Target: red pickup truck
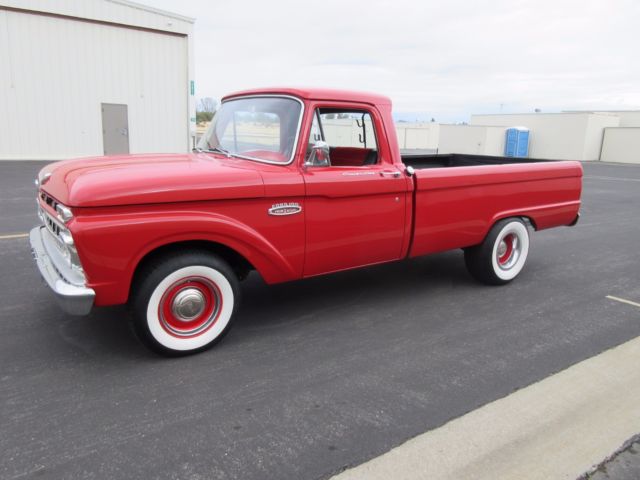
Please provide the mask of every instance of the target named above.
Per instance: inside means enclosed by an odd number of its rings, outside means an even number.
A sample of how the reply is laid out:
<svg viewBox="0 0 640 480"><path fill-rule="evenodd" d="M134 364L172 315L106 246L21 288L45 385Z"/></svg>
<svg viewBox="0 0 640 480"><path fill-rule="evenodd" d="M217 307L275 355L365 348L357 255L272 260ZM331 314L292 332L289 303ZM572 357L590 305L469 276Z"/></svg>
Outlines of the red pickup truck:
<svg viewBox="0 0 640 480"><path fill-rule="evenodd" d="M38 176L38 212L43 224L30 231L30 242L39 270L60 304L70 314L88 314L93 307L129 303L135 328L142 342L155 351L173 356L200 351L219 341L229 329L240 300L239 282L254 269L270 284L461 248L470 274L481 282L497 285L512 281L522 270L528 255L530 231L575 224L579 215L582 170L581 163L453 154L443 155L402 156L398 147L389 98L377 95L334 90L281 88L245 91L227 96L193 154L129 155L63 161L43 167Z"/></svg>

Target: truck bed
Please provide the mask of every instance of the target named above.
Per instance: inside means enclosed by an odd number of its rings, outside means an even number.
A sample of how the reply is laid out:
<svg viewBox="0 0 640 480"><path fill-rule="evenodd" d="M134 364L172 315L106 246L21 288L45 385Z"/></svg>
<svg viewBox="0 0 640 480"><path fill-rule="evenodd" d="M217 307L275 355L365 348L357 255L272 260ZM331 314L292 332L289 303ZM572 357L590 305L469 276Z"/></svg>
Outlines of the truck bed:
<svg viewBox="0 0 640 480"><path fill-rule="evenodd" d="M447 154L401 154L402 162L406 165L418 169L452 167L459 167L483 165L499 165L529 163L554 162L554 160L535 159L527 158L518 158L498 156L493 156L466 154L449 153Z"/></svg>
<svg viewBox="0 0 640 480"><path fill-rule="evenodd" d="M575 223L580 205L582 168L579 162L571 161L544 160L459 154L402 156L402 162L414 168L414 233L410 253L411 257L458 248L464 248L480 244L493 224L500 219L517 216L528 219L534 228L539 230Z"/></svg>

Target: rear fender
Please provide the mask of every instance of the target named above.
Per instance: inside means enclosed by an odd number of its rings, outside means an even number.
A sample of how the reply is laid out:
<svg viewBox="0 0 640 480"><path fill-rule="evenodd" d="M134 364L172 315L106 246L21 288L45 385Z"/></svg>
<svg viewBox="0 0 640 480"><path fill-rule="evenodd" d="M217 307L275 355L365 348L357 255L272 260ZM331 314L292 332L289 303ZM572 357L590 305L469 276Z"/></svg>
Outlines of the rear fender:
<svg viewBox="0 0 640 480"><path fill-rule="evenodd" d="M505 218L518 217L523 218L529 221L535 230L541 230L561 226L571 226L575 223L581 204L580 200L545 205L523 209L519 209L507 210L499 212L493 216L484 235L486 235L491 227L497 222Z"/></svg>

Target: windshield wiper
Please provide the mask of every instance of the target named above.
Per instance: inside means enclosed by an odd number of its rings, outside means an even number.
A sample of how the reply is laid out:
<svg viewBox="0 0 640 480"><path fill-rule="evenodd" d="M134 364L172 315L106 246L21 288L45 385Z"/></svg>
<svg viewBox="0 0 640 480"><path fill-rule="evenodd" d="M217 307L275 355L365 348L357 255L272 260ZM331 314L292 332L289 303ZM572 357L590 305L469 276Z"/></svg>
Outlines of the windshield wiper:
<svg viewBox="0 0 640 480"><path fill-rule="evenodd" d="M232 155L229 151L218 146L214 147L213 148L209 142L207 142L208 147L209 147L208 151L211 152L216 152L221 153L227 156L227 158L231 158L233 156Z"/></svg>
<svg viewBox="0 0 640 480"><path fill-rule="evenodd" d="M229 158L233 157L232 156L232 154L228 151L220 147L214 147L207 150L210 152L216 152L221 153L225 155Z"/></svg>

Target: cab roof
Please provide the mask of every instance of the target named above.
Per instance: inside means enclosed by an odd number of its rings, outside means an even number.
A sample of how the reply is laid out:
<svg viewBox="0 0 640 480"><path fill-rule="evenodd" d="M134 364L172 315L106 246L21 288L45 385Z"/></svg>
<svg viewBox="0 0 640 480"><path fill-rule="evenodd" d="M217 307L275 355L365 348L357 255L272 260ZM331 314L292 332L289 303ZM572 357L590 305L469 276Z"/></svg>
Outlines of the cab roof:
<svg viewBox="0 0 640 480"><path fill-rule="evenodd" d="M263 88L246 90L232 93L223 97L222 101L241 96L254 95L287 95L296 97L305 100L321 100L365 103L373 105L391 105L391 99L385 96L373 93L335 89L314 88L300 87L271 87L269 88Z"/></svg>

